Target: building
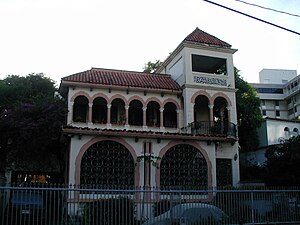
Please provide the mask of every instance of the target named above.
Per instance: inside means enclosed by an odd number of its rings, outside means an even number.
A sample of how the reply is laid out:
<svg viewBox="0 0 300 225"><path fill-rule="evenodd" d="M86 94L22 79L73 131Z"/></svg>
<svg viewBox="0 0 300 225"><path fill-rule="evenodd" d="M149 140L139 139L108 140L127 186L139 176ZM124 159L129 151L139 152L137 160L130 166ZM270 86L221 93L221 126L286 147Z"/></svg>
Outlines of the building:
<svg viewBox="0 0 300 225"><path fill-rule="evenodd" d="M63 129L64 134L70 138L67 171L68 183L79 185L90 185L102 187L132 187L141 186L145 187L197 189L225 185L235 185L239 183L239 158L237 136L237 123L233 55L236 51L227 43L197 28L186 37L162 64L155 74L130 71L95 68L61 78L60 94L68 100L68 112L67 124Z"/></svg>
<svg viewBox="0 0 300 225"><path fill-rule="evenodd" d="M263 69L259 74L259 79L260 83L252 83L251 85L257 90L259 97L261 101L261 111L263 116L266 117L284 119L291 120L298 119L300 115L300 75L297 76L297 70L287 70L267 69Z"/></svg>
<svg viewBox="0 0 300 225"><path fill-rule="evenodd" d="M299 135L300 127L300 90L299 86L300 80L300 75L297 76L297 70L263 69L259 74L259 79L260 83L253 83L251 84L256 90L261 101L261 111L265 120L258 130L258 135L260 143L257 151L250 152L246 153L241 156L241 164L246 165L256 165L261 166L265 164L267 160L265 157L265 151L269 146L281 144L290 138Z"/></svg>

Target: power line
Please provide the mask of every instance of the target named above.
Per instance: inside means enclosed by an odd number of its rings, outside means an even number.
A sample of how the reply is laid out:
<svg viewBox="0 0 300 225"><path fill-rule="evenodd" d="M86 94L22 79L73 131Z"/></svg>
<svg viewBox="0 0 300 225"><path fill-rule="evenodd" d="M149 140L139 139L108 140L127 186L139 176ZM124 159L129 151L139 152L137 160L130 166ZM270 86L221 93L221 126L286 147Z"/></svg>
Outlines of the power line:
<svg viewBox="0 0 300 225"><path fill-rule="evenodd" d="M290 16L300 17L300 15L294 14L287 12L278 10L271 8L266 7L259 5L251 3L241 0L234 0L248 5L249 5L257 7L268 10L273 11L279 13L286 14Z"/></svg>
<svg viewBox="0 0 300 225"><path fill-rule="evenodd" d="M226 9L240 14L251 18L259 21L273 26L284 30L295 34L300 35L300 33L289 29L278 25L261 19L250 15L234 9L227 7L217 3L213 2L209 0L202 0L204 1L218 6Z"/></svg>

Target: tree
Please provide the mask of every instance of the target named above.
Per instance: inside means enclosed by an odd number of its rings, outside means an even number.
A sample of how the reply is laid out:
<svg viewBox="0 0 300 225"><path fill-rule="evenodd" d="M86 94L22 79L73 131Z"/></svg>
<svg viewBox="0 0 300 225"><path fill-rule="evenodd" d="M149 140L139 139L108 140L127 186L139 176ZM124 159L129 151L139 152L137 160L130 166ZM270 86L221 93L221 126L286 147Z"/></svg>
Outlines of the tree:
<svg viewBox="0 0 300 225"><path fill-rule="evenodd" d="M152 73L154 73L159 67L162 63L160 60L156 60L155 62L148 61L145 65L143 69L143 72Z"/></svg>
<svg viewBox="0 0 300 225"><path fill-rule="evenodd" d="M259 128L263 120L260 110L260 100L255 89L245 81L242 78L239 74L239 70L235 67L235 86L237 90L236 95L236 102L238 125L238 131L239 143L241 147L241 151L245 152L247 151L254 150L258 147L259 143L257 132L257 128Z"/></svg>
<svg viewBox="0 0 300 225"><path fill-rule="evenodd" d="M266 183L271 186L295 186L300 187L300 179L299 181L300 173L299 165L300 157L299 147L300 145L300 136L296 136L298 137L293 137L285 142L284 144L269 147L266 152L267 164L267 170Z"/></svg>
<svg viewBox="0 0 300 225"><path fill-rule="evenodd" d="M38 171L39 170L58 171L57 164L50 162L51 157L56 157L60 162L61 158L61 154L60 150L61 146L59 141L61 133L61 127L65 120L67 110L64 102L62 99L54 97L54 93L56 89L53 81L42 74L30 74L25 77L13 75L6 78L0 81L0 150L5 157L6 167L16 170ZM61 161L61 165L65 164Z"/></svg>

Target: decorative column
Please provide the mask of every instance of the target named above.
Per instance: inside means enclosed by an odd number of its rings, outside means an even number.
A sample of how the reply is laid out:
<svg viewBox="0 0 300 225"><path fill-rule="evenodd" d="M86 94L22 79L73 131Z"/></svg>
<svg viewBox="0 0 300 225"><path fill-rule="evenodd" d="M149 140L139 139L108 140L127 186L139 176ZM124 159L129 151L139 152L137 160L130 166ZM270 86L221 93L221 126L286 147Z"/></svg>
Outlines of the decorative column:
<svg viewBox="0 0 300 225"><path fill-rule="evenodd" d="M111 107L112 105L111 104L107 104L107 126L111 126Z"/></svg>
<svg viewBox="0 0 300 225"><path fill-rule="evenodd" d="M227 106L226 109L227 109L228 119L228 129L227 133L232 135L235 136L236 134L235 130L234 132L234 127L231 126L231 106Z"/></svg>
<svg viewBox="0 0 300 225"><path fill-rule="evenodd" d="M88 120L87 118L88 124L92 124L92 109L93 103L89 103L88 106L89 104L88 113Z"/></svg>
<svg viewBox="0 0 300 225"><path fill-rule="evenodd" d="M146 115L147 107L143 107L142 110L143 108L143 128L146 129L147 129L147 124L146 121L147 123L146 119Z"/></svg>
<svg viewBox="0 0 300 225"><path fill-rule="evenodd" d="M163 116L164 108L160 108L159 111L160 109L160 129L164 129L163 121L164 117Z"/></svg>
<svg viewBox="0 0 300 225"><path fill-rule="evenodd" d="M180 115L180 111L182 110L176 109L177 115L177 127L175 128L180 128L179 124L180 120L179 122Z"/></svg>
<svg viewBox="0 0 300 225"><path fill-rule="evenodd" d="M69 111L68 115L68 119L67 123L70 124L73 122L73 113L74 101L71 101L69 106L69 110L67 111Z"/></svg>
<svg viewBox="0 0 300 225"><path fill-rule="evenodd" d="M223 135L224 131L224 108L223 106L220 110L220 114L221 124L221 132Z"/></svg>
<svg viewBox="0 0 300 225"><path fill-rule="evenodd" d="M212 104L208 105L209 109L210 119L210 121L214 121L214 117L213 113L214 115L213 110L214 106L215 105Z"/></svg>
<svg viewBox="0 0 300 225"><path fill-rule="evenodd" d="M129 107L131 106L127 105L125 107L125 127L129 127Z"/></svg>

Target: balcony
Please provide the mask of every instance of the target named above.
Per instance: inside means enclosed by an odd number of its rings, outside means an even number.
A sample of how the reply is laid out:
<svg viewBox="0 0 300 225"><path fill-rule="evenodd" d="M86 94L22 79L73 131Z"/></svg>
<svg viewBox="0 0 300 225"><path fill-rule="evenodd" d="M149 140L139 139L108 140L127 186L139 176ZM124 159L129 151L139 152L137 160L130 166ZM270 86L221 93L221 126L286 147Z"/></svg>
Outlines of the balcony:
<svg viewBox="0 0 300 225"><path fill-rule="evenodd" d="M237 129L236 125L230 122L226 122L204 121L199 121L195 122L189 123L187 127L185 127L181 128L181 132L183 133L199 135L208 135L215 136L213 135L219 136L219 135L233 138L237 138Z"/></svg>

